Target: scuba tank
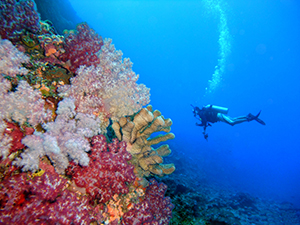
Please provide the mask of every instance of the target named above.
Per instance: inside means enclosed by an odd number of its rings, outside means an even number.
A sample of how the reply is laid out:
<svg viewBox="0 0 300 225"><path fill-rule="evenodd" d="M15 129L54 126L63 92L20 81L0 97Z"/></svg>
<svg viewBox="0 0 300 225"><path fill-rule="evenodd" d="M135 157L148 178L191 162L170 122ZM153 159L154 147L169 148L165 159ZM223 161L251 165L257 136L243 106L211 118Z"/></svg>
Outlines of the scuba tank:
<svg viewBox="0 0 300 225"><path fill-rule="evenodd" d="M229 109L228 108L214 105L206 105L208 106L204 106L203 108L208 109L215 112L225 114L227 114Z"/></svg>

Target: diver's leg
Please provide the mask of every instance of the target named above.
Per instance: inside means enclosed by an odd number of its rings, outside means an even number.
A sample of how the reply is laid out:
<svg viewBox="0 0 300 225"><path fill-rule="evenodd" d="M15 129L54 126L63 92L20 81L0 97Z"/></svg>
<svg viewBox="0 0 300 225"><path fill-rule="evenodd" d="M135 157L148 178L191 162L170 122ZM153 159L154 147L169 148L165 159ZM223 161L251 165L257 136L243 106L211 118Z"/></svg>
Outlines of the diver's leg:
<svg viewBox="0 0 300 225"><path fill-rule="evenodd" d="M233 125L248 121L247 116L242 116L233 118L229 116L223 115L225 114L218 113L218 116L217 114L219 121L221 121L233 126Z"/></svg>

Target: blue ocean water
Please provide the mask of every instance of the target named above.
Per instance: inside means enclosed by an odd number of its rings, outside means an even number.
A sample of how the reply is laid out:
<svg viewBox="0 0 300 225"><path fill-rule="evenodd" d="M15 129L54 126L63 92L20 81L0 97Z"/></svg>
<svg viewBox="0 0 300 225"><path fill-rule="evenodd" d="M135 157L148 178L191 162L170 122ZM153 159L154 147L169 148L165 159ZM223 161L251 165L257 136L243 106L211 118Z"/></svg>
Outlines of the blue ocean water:
<svg viewBox="0 0 300 225"><path fill-rule="evenodd" d="M198 172L190 171L202 181L238 191L247 192L252 195L282 201L292 202L296 207L300 208L300 115L300 68L299 63L300 41L300 2L296 0L227 0L177 1L160 0L144 1L126 1L70 0L78 15L84 20L104 38L112 38L116 48L122 50L125 57L129 57L134 64L133 70L140 75L139 81L151 89L151 105L162 112L164 116L173 120L172 131L177 137L168 143L176 147L173 154L177 154L196 168ZM194 125L198 121L193 117L191 104L199 106L213 104L228 107L230 116L238 116L257 113L262 110L260 117L267 125L263 126L256 122L244 123L232 127L223 123L216 123L207 129L209 137L207 142L203 137L201 128Z"/></svg>

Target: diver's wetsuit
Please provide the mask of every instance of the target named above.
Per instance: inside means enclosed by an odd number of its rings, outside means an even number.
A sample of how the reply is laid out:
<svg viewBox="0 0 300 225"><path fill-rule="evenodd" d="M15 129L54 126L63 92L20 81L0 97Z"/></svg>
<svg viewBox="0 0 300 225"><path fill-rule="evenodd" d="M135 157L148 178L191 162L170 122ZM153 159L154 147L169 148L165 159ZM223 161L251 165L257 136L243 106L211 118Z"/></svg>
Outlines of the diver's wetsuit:
<svg viewBox="0 0 300 225"><path fill-rule="evenodd" d="M208 107L208 109L203 107L202 110L199 111L198 115L201 119L202 123L206 124L208 122L214 123L220 121L220 119L218 115L219 113L220 115L220 113L213 111L211 111Z"/></svg>
<svg viewBox="0 0 300 225"><path fill-rule="evenodd" d="M263 121L257 117L260 115L260 112L255 116L250 113L246 116L242 116L233 118L217 111L213 109L212 108L212 104L201 108L192 106L194 109L193 108L194 117L200 116L199 117L198 119L202 122L200 124L196 123L197 126L202 126L204 127L204 131L203 133L206 140L208 136L205 132L207 127L212 125L210 123L220 122L224 122L228 124L233 126L236 124L242 123L243 122L255 120L260 123L260 124L265 125L264 121Z"/></svg>

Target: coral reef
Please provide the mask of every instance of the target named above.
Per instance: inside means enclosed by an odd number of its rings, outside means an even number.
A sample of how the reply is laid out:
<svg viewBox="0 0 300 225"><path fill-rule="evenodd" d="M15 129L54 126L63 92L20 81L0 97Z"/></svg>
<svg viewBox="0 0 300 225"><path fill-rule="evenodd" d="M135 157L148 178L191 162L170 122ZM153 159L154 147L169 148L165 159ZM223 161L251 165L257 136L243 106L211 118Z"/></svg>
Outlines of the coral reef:
<svg viewBox="0 0 300 225"><path fill-rule="evenodd" d="M76 71L77 76L71 79L71 85L65 85L59 88L62 97L71 97L75 99L75 104L78 111L84 113L95 114L99 116L105 127L108 125L108 118L110 118L114 121L126 115L130 115L141 109L143 105L149 104L149 89L142 84L137 84L138 76L131 70L132 64L128 59L122 60L122 51L116 51L110 39L106 39L99 54L100 63L96 67L92 66L88 67L82 66Z"/></svg>
<svg viewBox="0 0 300 225"><path fill-rule="evenodd" d="M126 183L134 182L135 178L133 171L134 167L126 162L131 159L131 155L126 150L126 143L124 142L119 143L115 138L112 143L107 144L106 139L104 135L97 135L92 138L92 145L90 157L90 163L87 168L83 168L77 165L72 164L72 166L68 168L69 173L77 186L85 188L87 193L94 199L96 199L100 202L104 203L111 199L114 194L125 194L129 191Z"/></svg>
<svg viewBox="0 0 300 225"><path fill-rule="evenodd" d="M158 174L171 174L175 168L173 164L167 165L162 164L162 157L171 153L167 144L155 149L150 147L165 140L174 138L173 134L169 133L172 122L148 108L154 116L145 127L143 121L143 106L149 103L150 99L149 89L143 84L136 84L139 77L132 70L132 64L129 59L122 59L122 52L116 50L110 38L104 40L85 23L78 24L77 29L64 32L64 36L58 35L50 20L41 22L33 0L3 0L0 6L0 36L0 151L0 224L169 224L173 207L169 197L164 197L167 186L154 180L144 182L143 175ZM107 129L112 129L107 125L125 118L136 124L131 143L128 136L121 142L116 139L106 139ZM144 139L147 151L134 149L139 152L129 151L141 135ZM157 131L164 131L168 134L149 139L152 133ZM119 127L120 140L125 129Z"/></svg>
<svg viewBox="0 0 300 225"><path fill-rule="evenodd" d="M68 61L69 59L70 65L70 71L74 72L82 65L88 66L95 65L99 65L100 61L96 54L100 50L103 43L102 39L94 30L89 27L87 23L82 23L77 25L76 30L77 31L71 30L70 31L66 30L64 31L65 41L64 48L66 52L60 56L63 61Z"/></svg>
<svg viewBox="0 0 300 225"><path fill-rule="evenodd" d="M171 199L169 197L165 197L165 192L167 191L167 187L168 186L163 183L158 183L155 179L151 179L149 187L147 188L144 201L148 201L150 205L150 211L153 216L158 223L159 224L169 224L169 221L172 215L172 210L175 206L171 203Z"/></svg>
<svg viewBox="0 0 300 225"><path fill-rule="evenodd" d="M167 140L172 139L176 136L172 133L170 133L172 123L171 119L166 119L162 116L161 112L157 110L153 111L152 106L148 106L140 110L137 114L132 117L122 117L118 122L114 122L112 126L118 139L127 142L127 149L133 156L132 163L135 165L136 173L139 177L148 176L152 174L160 176L173 173L175 169L174 164L163 164L163 157L169 155L171 151L168 145L163 145L156 149L152 148L151 145L155 145ZM167 133L163 135L161 134L151 138L150 137L153 133L162 131Z"/></svg>
<svg viewBox="0 0 300 225"><path fill-rule="evenodd" d="M6 158L9 154L12 147L14 148L12 144L12 142L13 138L6 134L5 132L7 128L7 125L5 121L0 118L0 151L0 158L6 159Z"/></svg>
<svg viewBox="0 0 300 225"><path fill-rule="evenodd" d="M17 87L15 92L10 92L2 94L2 100L0 104L0 108L1 118L6 119L17 122L21 125L27 122L28 123L33 126L37 125L51 119L52 112L44 109L45 102L42 98L41 92L32 88L26 81L20 81Z"/></svg>
<svg viewBox="0 0 300 225"><path fill-rule="evenodd" d="M184 193L175 193L171 195L167 193L171 198L176 207L173 211L173 215L170 224L181 224L185 225L200 224L206 225L221 224L228 225L235 224L239 225L250 224L258 224L267 225L272 224L276 225L285 224L298 224L300 220L300 211L294 208L291 204L269 201L271 200L257 198L244 193L236 193L231 190L223 190L218 187L208 186L204 186L196 189L192 187L189 187L189 191ZM251 206L242 203L246 200L252 202ZM239 203L240 195L244 196L241 200L243 201Z"/></svg>
<svg viewBox="0 0 300 225"><path fill-rule="evenodd" d="M83 21L78 17L76 12L72 7L71 3L67 0L60 0L59 4L57 4L57 0L46 0L48 1L40 0L35 0L36 6L37 4L37 9L40 15L42 20L46 20L51 21L51 23L55 26L55 30L60 34L62 34L65 29L72 29L76 28L76 24L77 24Z"/></svg>
<svg viewBox="0 0 300 225"><path fill-rule="evenodd" d="M164 197L167 187L166 185L162 183L158 184L156 180L151 179L150 184L146 191L144 200L140 203L138 203L135 207L131 209L123 215L122 223L120 223L124 225L129 224L158 224L165 225L169 224L172 214L172 210L174 206L171 202L169 197Z"/></svg>
<svg viewBox="0 0 300 225"><path fill-rule="evenodd" d="M94 220L93 216L94 212L92 207L88 202L88 197L78 197L75 193L64 189L68 181L60 177L56 174L45 172L40 176L29 178L27 174L23 173L10 177L0 183L0 201L1 211L0 220L1 224L43 224L90 224L90 222Z"/></svg>
<svg viewBox="0 0 300 225"><path fill-rule="evenodd" d="M56 110L57 116L54 122L50 122L42 126L47 131L43 133L36 131L33 135L29 135L22 139L22 143L28 147L15 162L16 165L23 166L23 171L31 170L33 172L39 169L39 159L45 155L49 157L54 164L57 172L64 173L64 170L69 166L69 159L83 166L88 166L90 159L86 152L90 151L90 145L87 138L96 135L101 132L99 119L94 116L75 112L74 99L66 98L59 103L57 111Z"/></svg>
<svg viewBox="0 0 300 225"><path fill-rule="evenodd" d="M128 194L114 194L104 205L103 203L95 205L95 201L90 200L95 198L87 193L82 194L79 188L71 184L69 180L58 175L51 166L41 162L41 167L45 169L37 173L23 173L11 176L6 178L0 182L0 205L1 209L0 222L6 224L16 224L20 223L33 224L39 223L54 224L89 224L93 221L99 224L147 224L168 225L171 218L171 213L174 206L170 201L170 197L165 197L166 185L159 183L152 179L149 186L146 190L128 185L130 190ZM125 149L125 143L120 143L121 147ZM106 186L105 189L109 190L111 186ZM138 195L137 192L143 192ZM99 137L104 141L103 137ZM101 143L99 141L96 145ZM136 195L136 198L132 197Z"/></svg>
<svg viewBox="0 0 300 225"><path fill-rule="evenodd" d="M65 49L63 48L64 40L64 36L54 34L51 30L51 26L47 28L48 25L45 24L46 27L45 34L41 35L38 35L37 38L39 42L40 47L44 50L43 53L45 57L42 61L50 62L52 65L59 64L65 65L65 63L58 59L65 53Z"/></svg>
<svg viewBox="0 0 300 225"><path fill-rule="evenodd" d="M14 123L9 122L5 122L6 124L6 128L3 132L3 133L6 137L10 137L10 143L6 145L10 146L9 151L10 153L15 152L24 148L25 147L23 143L21 142L25 135L32 134L30 133L34 131L34 129L32 129L25 127L24 131L18 126Z"/></svg>
<svg viewBox="0 0 300 225"><path fill-rule="evenodd" d="M0 66L0 74L6 76L14 77L18 74L22 74L24 75L28 73L28 70L23 67L22 68L22 63L28 63L29 61L29 57L25 55L25 54L21 52L8 40L1 40L1 37L0 39L0 59L1 57Z"/></svg>
<svg viewBox="0 0 300 225"><path fill-rule="evenodd" d="M42 122L49 120L51 118L52 112L44 108L45 102L41 97L41 93L39 91L35 90L25 81L21 81L17 87L15 92L8 92L11 88L11 83L7 80L1 77L0 78L0 96L1 100L0 105L0 141L1 139L0 155L5 159L9 152L10 146L13 143L10 143L10 139L5 131L7 129L7 125L4 120L12 122L16 122L20 125L24 125L26 122L30 125L35 126Z"/></svg>
<svg viewBox="0 0 300 225"><path fill-rule="evenodd" d="M158 222L157 221L153 221L153 215L149 212L150 208L149 202L145 201L138 204L132 209L123 216L122 225L133 224L158 224Z"/></svg>

